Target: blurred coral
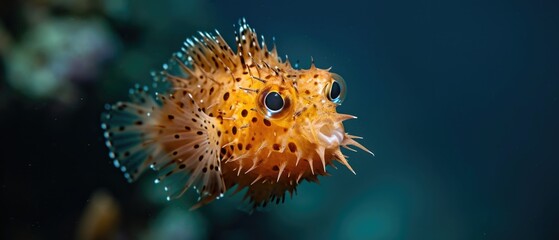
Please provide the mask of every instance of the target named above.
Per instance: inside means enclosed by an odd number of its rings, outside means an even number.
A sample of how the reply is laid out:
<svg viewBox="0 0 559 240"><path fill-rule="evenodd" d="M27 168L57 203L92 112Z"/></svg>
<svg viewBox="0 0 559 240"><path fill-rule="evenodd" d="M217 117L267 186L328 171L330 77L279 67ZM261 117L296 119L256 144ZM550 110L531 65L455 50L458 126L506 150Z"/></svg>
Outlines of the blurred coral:
<svg viewBox="0 0 559 240"><path fill-rule="evenodd" d="M117 41L107 24L101 19L94 18L88 19L67 18L51 18L31 28L23 36L22 41L9 48L6 54L7 75L8 83L15 89L27 96L34 99L55 99L64 103L69 103L76 99L77 83L95 80L98 76L101 64L115 55Z"/></svg>
<svg viewBox="0 0 559 240"><path fill-rule="evenodd" d="M141 237L141 239L207 239L207 229L205 220L199 211L188 211L187 205L179 203L172 204L163 209L152 221L149 225L146 234Z"/></svg>
<svg viewBox="0 0 559 240"><path fill-rule="evenodd" d="M98 190L92 196L81 217L76 235L76 239L81 240L110 239L115 239L121 217L120 208L115 199L107 192L103 190Z"/></svg>

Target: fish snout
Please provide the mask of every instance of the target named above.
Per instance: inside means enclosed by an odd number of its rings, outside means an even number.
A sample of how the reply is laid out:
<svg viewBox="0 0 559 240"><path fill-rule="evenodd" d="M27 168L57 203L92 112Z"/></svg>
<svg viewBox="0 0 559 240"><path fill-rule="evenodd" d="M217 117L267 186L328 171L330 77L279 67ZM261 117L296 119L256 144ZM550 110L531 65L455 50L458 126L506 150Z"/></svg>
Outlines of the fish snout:
<svg viewBox="0 0 559 240"><path fill-rule="evenodd" d="M343 142L345 133L343 125L341 122L328 121L324 121L316 125L318 128L316 132L316 136L319 143L326 148L336 148Z"/></svg>

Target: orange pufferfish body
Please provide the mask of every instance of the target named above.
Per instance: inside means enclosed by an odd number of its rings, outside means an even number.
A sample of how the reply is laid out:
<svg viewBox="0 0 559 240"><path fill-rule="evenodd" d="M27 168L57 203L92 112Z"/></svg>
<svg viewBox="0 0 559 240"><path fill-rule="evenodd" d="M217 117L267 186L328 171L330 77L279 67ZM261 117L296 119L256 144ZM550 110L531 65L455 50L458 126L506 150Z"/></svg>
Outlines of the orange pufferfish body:
<svg viewBox="0 0 559 240"><path fill-rule="evenodd" d="M237 186L235 192L246 189L245 197L254 208L266 205L269 201L284 202L286 192L293 194L301 180L318 181L317 176L327 174L326 166L338 161L354 172L339 147L356 146L370 153L365 147L355 141L356 137L345 133L342 121L356 117L337 113L336 108L343 100L345 93L345 82L339 75L312 66L305 70L294 69L288 61L283 61L278 57L276 49L268 50L264 40L259 45L256 33L242 20L236 36L237 52L233 51L219 34L200 33L200 38L187 39L181 52L175 54L172 61L164 66L161 75L156 78L156 83L170 85L166 91L149 95L147 87L137 87L130 92L131 101L119 102L109 107L102 119L108 146L115 165L122 170L131 182L149 167L161 173L155 182L164 185L169 199L179 197L190 188L196 189L201 197L193 209L221 197L227 190Z"/></svg>

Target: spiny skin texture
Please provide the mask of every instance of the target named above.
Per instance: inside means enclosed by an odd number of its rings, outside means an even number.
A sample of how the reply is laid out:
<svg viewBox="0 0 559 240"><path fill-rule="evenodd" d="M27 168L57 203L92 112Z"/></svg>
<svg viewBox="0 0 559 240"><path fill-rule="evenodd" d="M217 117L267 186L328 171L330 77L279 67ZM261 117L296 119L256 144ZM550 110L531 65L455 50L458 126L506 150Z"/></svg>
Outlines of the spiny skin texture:
<svg viewBox="0 0 559 240"><path fill-rule="evenodd" d="M211 202L236 185L236 192L248 187L245 197L253 208L266 205L270 201L283 202L286 192L293 193L301 180L318 182L317 175L327 175L326 167L338 161L354 172L339 148L352 145L371 152L355 141L355 137L345 133L342 121L356 117L337 113L336 108L343 99L345 85L342 78L326 69L318 69L313 65L307 70L295 70L288 61L282 62L275 49L268 50L263 39L259 45L256 33L243 20L236 36L237 52L233 51L219 34L200 33L200 38L187 39L182 52L175 54L171 63L165 65L159 83L169 83L170 90L153 98L146 93L146 88L138 87L131 92L131 101L127 103L120 102L112 106L103 117L103 126L111 156L131 182L148 167L160 171L160 176L155 183L164 182L170 198L178 197L192 186L200 193L199 203L195 207Z"/></svg>

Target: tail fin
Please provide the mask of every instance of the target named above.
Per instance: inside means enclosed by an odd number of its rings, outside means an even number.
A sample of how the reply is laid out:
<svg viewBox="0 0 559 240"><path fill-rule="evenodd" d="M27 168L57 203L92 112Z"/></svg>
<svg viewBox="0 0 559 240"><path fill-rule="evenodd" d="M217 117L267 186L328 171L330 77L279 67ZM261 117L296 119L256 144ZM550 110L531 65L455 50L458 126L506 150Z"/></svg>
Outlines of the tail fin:
<svg viewBox="0 0 559 240"><path fill-rule="evenodd" d="M168 194L167 200L179 197L192 186L197 190L200 195L199 203L195 207L208 203L221 196L225 191L225 186L221 172L221 162L219 156L220 145L219 132L221 127L215 119L207 115L197 105L189 93L183 92L176 95L171 94L167 97L159 94L157 99L147 94L147 87L137 87L130 91L130 102L119 102L109 107L107 112L102 117L102 127L105 131L106 143L110 150L109 156L114 159L115 166L121 169L128 180L133 181L148 168L158 171L159 176L154 183L162 182Z"/></svg>
<svg viewBox="0 0 559 240"><path fill-rule="evenodd" d="M113 159L114 165L122 171L129 182L136 180L152 163L155 156L162 150L155 141L157 137L153 130L158 121L153 116L155 111L161 106L153 97L148 94L148 88L137 86L129 92L130 102L117 102L115 105L106 105L107 111L102 116L102 123L101 127L105 130L104 135L106 142L105 142L110 151L109 156Z"/></svg>

